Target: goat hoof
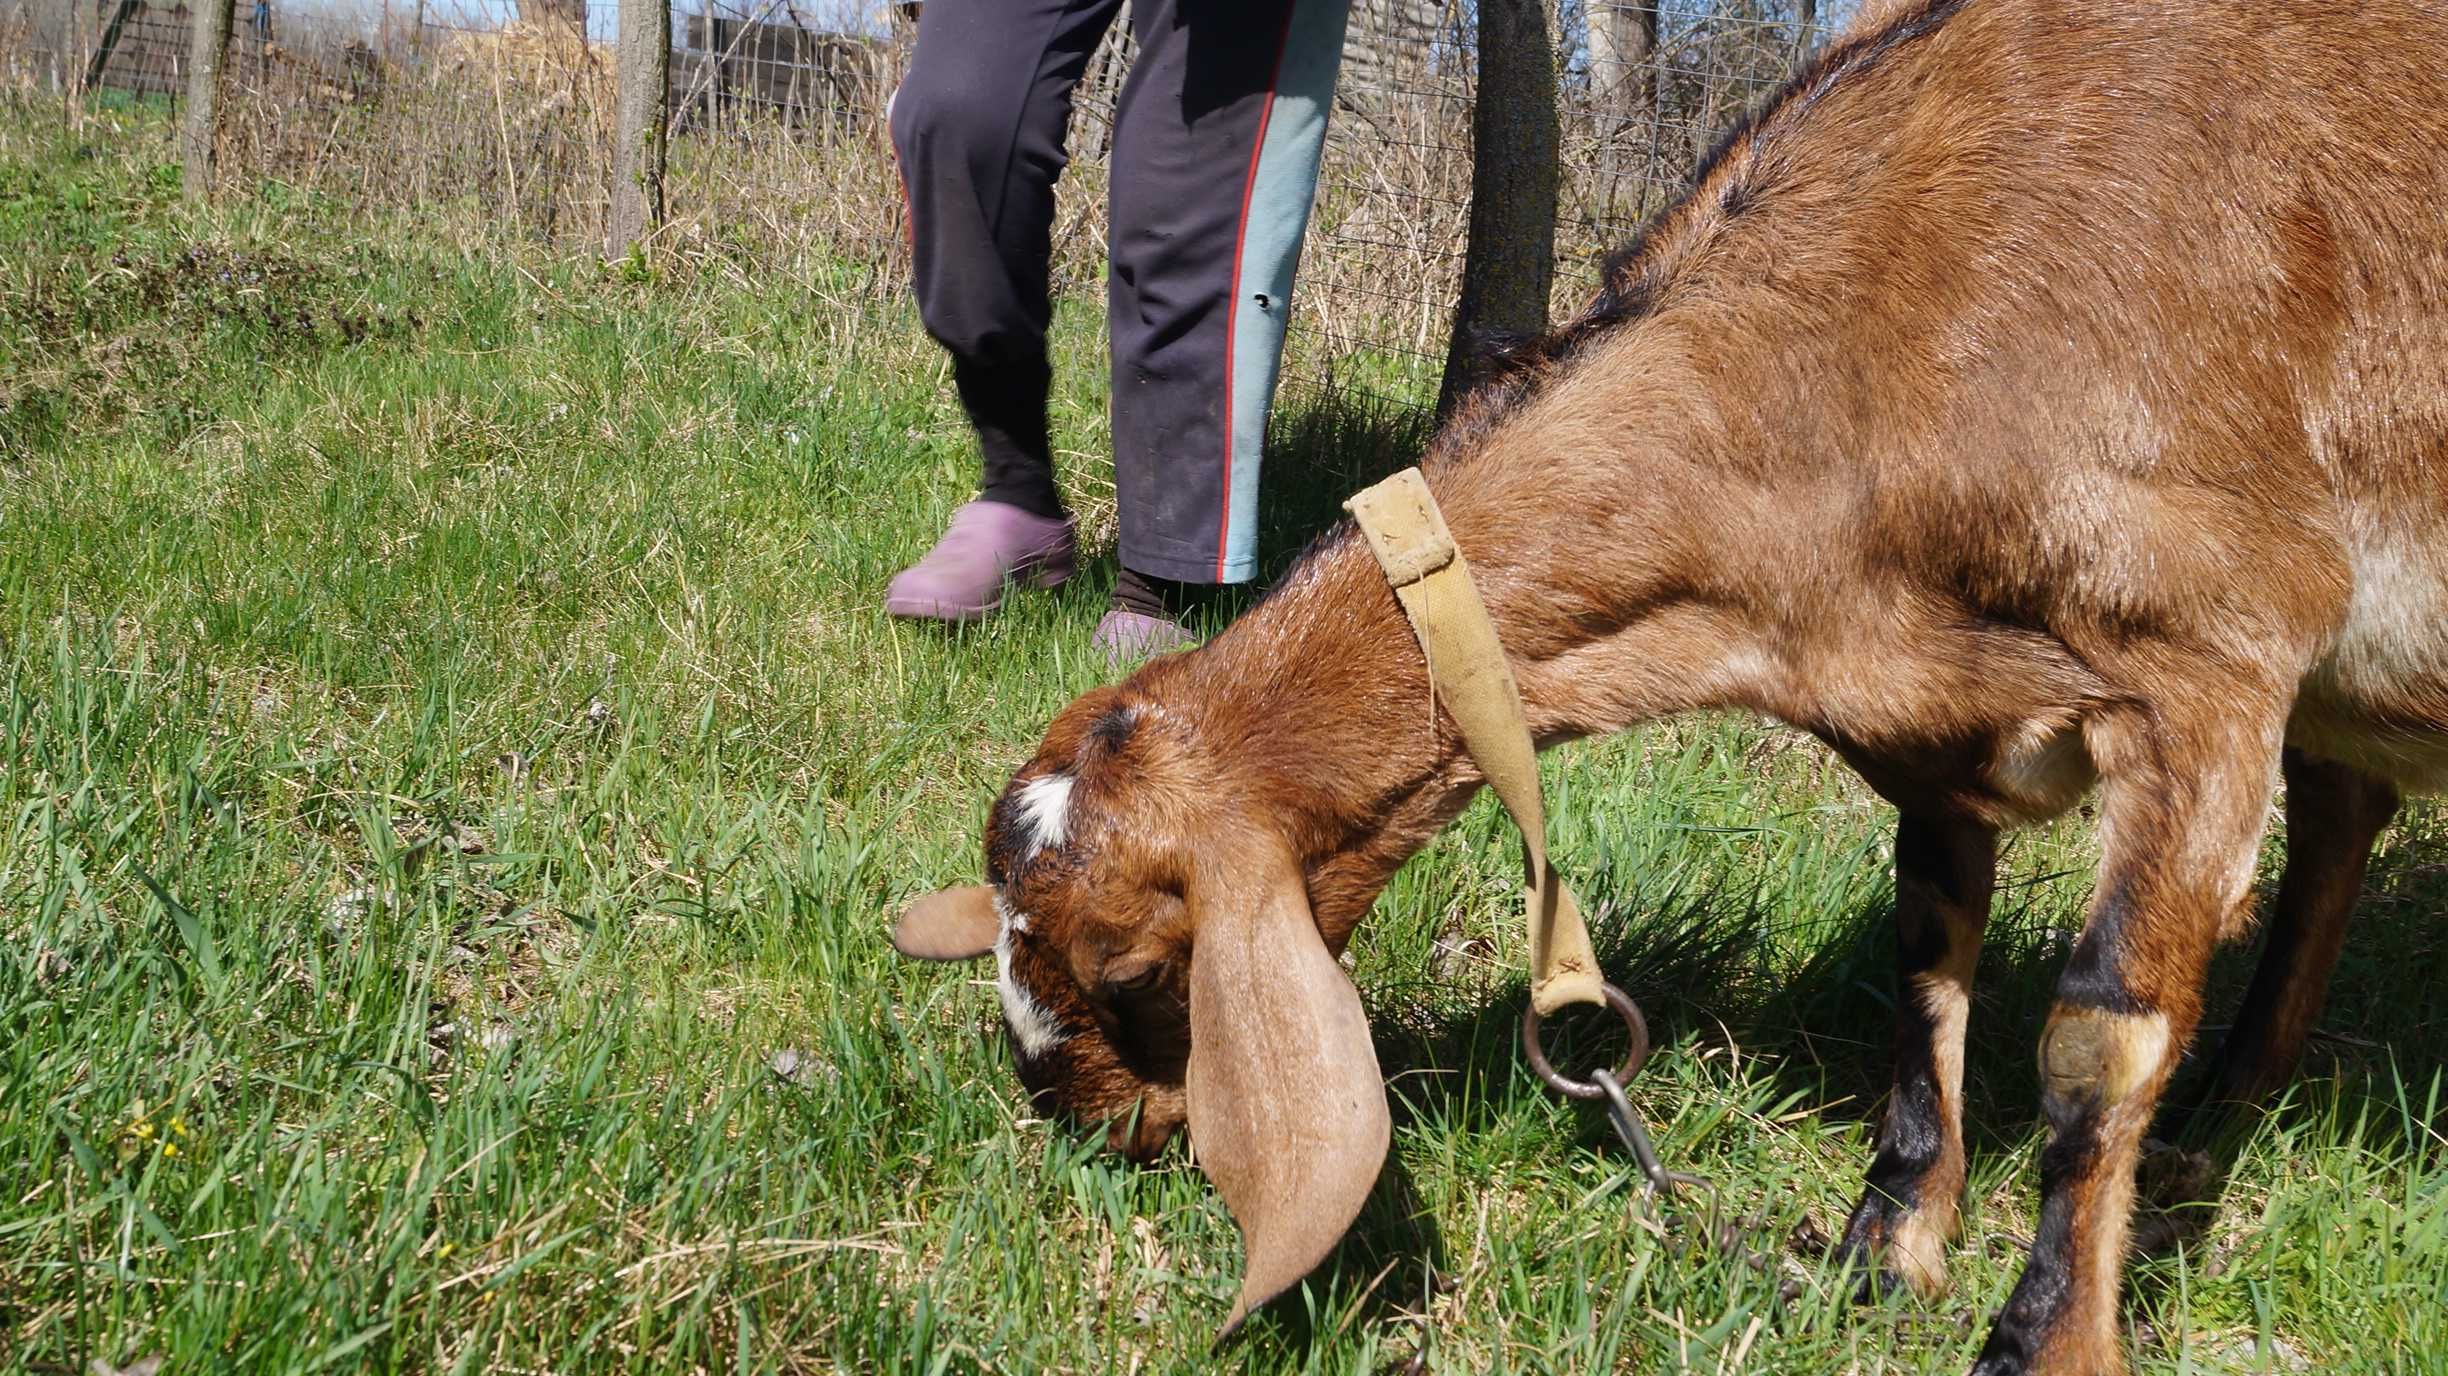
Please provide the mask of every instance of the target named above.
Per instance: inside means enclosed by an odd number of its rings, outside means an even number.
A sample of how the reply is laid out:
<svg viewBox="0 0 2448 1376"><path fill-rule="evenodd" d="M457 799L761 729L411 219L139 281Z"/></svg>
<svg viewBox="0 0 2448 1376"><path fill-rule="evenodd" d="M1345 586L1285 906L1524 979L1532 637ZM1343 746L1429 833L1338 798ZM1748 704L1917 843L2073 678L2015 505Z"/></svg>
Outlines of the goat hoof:
<svg viewBox="0 0 2448 1376"><path fill-rule="evenodd" d="M1942 1298L1951 1286L1944 1259L1946 1238L1916 1211L1883 1220L1876 1226L1862 1226L1859 1219L1836 1249L1837 1258L1859 1265L1863 1274L1853 1297L1856 1304L1879 1304L1888 1297L1907 1292L1926 1302Z"/></svg>

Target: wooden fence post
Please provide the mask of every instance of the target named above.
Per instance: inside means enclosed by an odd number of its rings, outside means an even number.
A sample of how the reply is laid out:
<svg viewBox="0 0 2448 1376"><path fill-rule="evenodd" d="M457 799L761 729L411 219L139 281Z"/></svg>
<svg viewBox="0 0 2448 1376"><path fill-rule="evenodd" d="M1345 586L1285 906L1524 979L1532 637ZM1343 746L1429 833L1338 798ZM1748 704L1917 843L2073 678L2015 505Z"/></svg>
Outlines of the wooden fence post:
<svg viewBox="0 0 2448 1376"><path fill-rule="evenodd" d="M233 26L234 0L195 0L188 77L187 107L181 133L182 186L185 199L197 204L208 198L213 186L217 154L219 101L229 40Z"/></svg>
<svg viewBox="0 0 2448 1376"><path fill-rule="evenodd" d="M605 245L606 258L620 258L662 220L671 43L670 0L621 0L619 14L616 115L612 186Z"/></svg>
<svg viewBox="0 0 2448 1376"><path fill-rule="evenodd" d="M1469 232L1461 288L1438 403L1439 418L1447 416L1475 379L1477 335L1483 331L1533 334L1544 330L1548 319L1559 186L1559 123L1557 86L1547 9L1555 0L1479 0L1478 16L1478 82L1473 111L1473 177Z"/></svg>

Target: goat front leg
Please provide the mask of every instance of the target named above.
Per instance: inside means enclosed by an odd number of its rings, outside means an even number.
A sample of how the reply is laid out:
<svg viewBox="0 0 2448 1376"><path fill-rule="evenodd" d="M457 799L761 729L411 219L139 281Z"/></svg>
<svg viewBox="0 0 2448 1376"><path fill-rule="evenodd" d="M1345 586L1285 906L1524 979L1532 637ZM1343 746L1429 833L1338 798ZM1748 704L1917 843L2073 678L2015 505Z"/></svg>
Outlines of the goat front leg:
<svg viewBox="0 0 2448 1376"><path fill-rule="evenodd" d="M2139 1145L2170 1072L2197 1024L2207 963L2226 916L2247 894L2275 780L2283 706L2274 705L2261 720L2183 718L2177 709L2118 708L2086 721L2084 738L2102 775L2100 870L2088 919L2063 971L2039 1047L2043 1109L2050 1135L2040 1157L2041 1205L2030 1257L1978 1360L1974 1376L2110 1376L2124 1369L2116 1315ZM2198 713L2233 704L2244 693L2189 686L2186 701Z"/></svg>
<svg viewBox="0 0 2448 1376"><path fill-rule="evenodd" d="M1962 1059L1971 983L1994 888L1995 832L1965 819L1907 813L1900 819L1896 841L1898 960L1894 1083L1862 1197L1851 1213L1839 1246L1842 1254L1878 1267L1927 1298L1946 1290L1945 1250L1959 1232L1959 1200L1965 1176L1961 1099Z"/></svg>

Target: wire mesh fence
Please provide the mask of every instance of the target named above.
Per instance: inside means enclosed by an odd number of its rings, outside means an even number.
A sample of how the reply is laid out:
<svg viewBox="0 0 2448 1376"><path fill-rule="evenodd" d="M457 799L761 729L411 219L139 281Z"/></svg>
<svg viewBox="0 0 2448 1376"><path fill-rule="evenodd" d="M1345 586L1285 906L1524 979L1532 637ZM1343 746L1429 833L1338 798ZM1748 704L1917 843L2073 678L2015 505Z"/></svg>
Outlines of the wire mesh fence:
<svg viewBox="0 0 2448 1376"><path fill-rule="evenodd" d="M1330 377L1342 386L1413 402L1432 395L1441 369L1469 222L1472 128L1471 7L1460 0L1357 0L1296 307L1293 378ZM1570 311L1595 289L1600 261L1676 194L1720 134L1771 92L1827 33L1815 5L1782 0L1667 0L1650 5L1566 0L1557 18L1561 182L1556 244L1555 312Z"/></svg>
<svg viewBox="0 0 2448 1376"><path fill-rule="evenodd" d="M371 213L411 209L476 240L501 237L587 250L601 244L609 200L618 9L613 0L239 0L221 166L244 184L279 182L332 195ZM665 222L649 251L734 264L739 271L892 290L905 273L908 231L884 120L915 30L907 0L674 0ZM1459 283L1470 205L1475 0L1355 0L1317 200L1296 289L1287 383L1324 381L1414 404L1432 398ZM1805 0L1565 0L1554 14L1562 156L1555 309L1568 310L1594 287L1598 261L1673 197L1719 134L1767 95L1846 13ZM174 101L183 87L188 9L165 0L0 0L0 29L13 79ZM1059 195L1053 267L1060 289L1090 291L1103 276L1105 164L1130 49L1127 13L1113 25L1075 94L1070 166Z"/></svg>
<svg viewBox="0 0 2448 1376"><path fill-rule="evenodd" d="M0 0L0 76L56 88L101 90L174 101L183 93L194 18L188 5L167 0L97 0L90 14L60 0ZM254 67L257 79L269 51L270 4L251 1L239 10L228 55L233 71Z"/></svg>

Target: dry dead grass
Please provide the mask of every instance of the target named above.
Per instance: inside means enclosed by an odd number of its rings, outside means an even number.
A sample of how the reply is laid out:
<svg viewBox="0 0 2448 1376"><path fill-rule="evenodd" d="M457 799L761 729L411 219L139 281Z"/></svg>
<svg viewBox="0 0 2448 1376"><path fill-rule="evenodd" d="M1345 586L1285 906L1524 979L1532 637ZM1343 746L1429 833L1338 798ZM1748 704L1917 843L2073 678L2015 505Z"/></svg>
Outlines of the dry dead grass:
<svg viewBox="0 0 2448 1376"><path fill-rule="evenodd" d="M600 244L608 198L615 53L568 23L543 19L479 33L435 28L384 53L334 32L291 36L239 72L223 154L231 182L329 196L370 215L408 212L470 256L538 242L580 253ZM1306 257L1290 377L1336 377L1343 385L1416 398L1439 367L1467 229L1471 149L1469 72L1437 43L1377 57L1339 100ZM667 221L646 245L645 264L775 283L844 299L893 288L905 270L908 228L882 112L907 58L906 35L863 56L855 79L811 76L825 108L785 111L705 98L707 78L685 61L677 65ZM1668 20L1639 109L1599 108L1592 75L1568 62L1563 97L1564 184L1555 308L1567 311L1590 289L1597 259L1669 198L1712 136L1767 90L1793 56L1792 31L1765 7L1736 2ZM1062 290L1090 292L1101 279L1106 238L1104 162L1125 43L1099 58L1078 100L1072 167L1059 194L1053 268Z"/></svg>

